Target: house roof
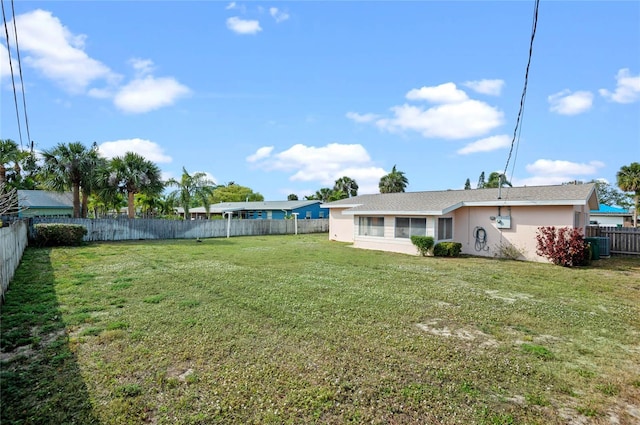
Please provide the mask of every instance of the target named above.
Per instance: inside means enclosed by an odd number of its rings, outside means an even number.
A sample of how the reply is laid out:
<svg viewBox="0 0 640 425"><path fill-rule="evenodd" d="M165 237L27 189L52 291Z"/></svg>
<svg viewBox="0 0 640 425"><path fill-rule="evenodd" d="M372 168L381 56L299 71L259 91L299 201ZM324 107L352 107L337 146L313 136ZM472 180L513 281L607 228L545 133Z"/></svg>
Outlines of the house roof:
<svg viewBox="0 0 640 425"><path fill-rule="evenodd" d="M616 207L605 205L600 205L600 208L596 210L592 210L589 212L593 215L621 215L630 216L633 214L627 209Z"/></svg>
<svg viewBox="0 0 640 425"><path fill-rule="evenodd" d="M20 207L37 208L73 208L73 194L70 192L61 192L37 190L18 190L18 202Z"/></svg>
<svg viewBox="0 0 640 425"><path fill-rule="evenodd" d="M314 200L303 200L301 201L266 201L244 202L227 202L212 204L209 209L209 212L213 214L220 214L229 211L266 211L270 210L274 211L291 211L319 203L322 201ZM190 213L205 213L205 207L189 208ZM179 209L178 212L183 212L183 209Z"/></svg>
<svg viewBox="0 0 640 425"><path fill-rule="evenodd" d="M452 190L363 195L332 202L322 206L329 208L345 208L344 214L362 215L370 213L383 214L443 215L463 206L539 206L562 205L581 205L588 204L590 209L599 207L594 184L568 184L552 186L532 186L494 189Z"/></svg>

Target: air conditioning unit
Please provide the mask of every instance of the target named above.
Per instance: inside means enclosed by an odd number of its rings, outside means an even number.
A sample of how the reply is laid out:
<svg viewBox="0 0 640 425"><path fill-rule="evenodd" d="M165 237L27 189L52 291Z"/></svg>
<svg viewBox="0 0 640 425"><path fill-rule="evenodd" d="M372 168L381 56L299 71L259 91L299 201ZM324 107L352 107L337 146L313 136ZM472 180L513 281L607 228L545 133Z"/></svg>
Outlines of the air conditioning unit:
<svg viewBox="0 0 640 425"><path fill-rule="evenodd" d="M610 238L608 237L596 237L599 241L599 247L600 257L610 257Z"/></svg>

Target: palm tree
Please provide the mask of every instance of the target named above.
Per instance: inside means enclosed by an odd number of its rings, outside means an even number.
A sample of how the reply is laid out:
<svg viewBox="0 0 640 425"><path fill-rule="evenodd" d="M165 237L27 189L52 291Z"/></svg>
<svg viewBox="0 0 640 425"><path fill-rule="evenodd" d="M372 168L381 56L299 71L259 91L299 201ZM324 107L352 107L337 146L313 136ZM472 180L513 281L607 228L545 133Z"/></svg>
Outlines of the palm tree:
<svg viewBox="0 0 640 425"><path fill-rule="evenodd" d="M185 219L189 219L189 210L192 205L193 201L198 201L202 203L209 219L209 211L211 203L210 199L215 187L215 182L207 178L206 172L196 172L191 176L183 166L183 173L180 180L170 179L167 181L167 185L178 187L178 195L181 206L184 207Z"/></svg>
<svg viewBox="0 0 640 425"><path fill-rule="evenodd" d="M53 148L42 152L42 155L44 160L43 171L45 178L45 186L55 190L62 191L67 190L71 187L73 194L73 215L76 219L81 216L80 190L83 183L88 186L88 176L91 175L91 170L94 159L98 154L88 150L80 141L66 144L60 143Z"/></svg>
<svg viewBox="0 0 640 425"><path fill-rule="evenodd" d="M508 181L504 175L498 172L492 172L489 176L488 180L484 186L484 188L495 188L507 186L512 187L512 184Z"/></svg>
<svg viewBox="0 0 640 425"><path fill-rule="evenodd" d="M160 170L156 164L151 161L146 160L143 156L133 152L128 152L122 157L114 157L111 161L110 166L109 183L127 195L128 213L129 218L135 218L135 194L139 193L143 193L156 196L160 194L164 186L161 180L161 175Z"/></svg>
<svg viewBox="0 0 640 425"><path fill-rule="evenodd" d="M358 189L358 185L355 180L349 177L345 176L336 180L333 190L336 192L340 191L347 195L344 197L352 197L357 196Z"/></svg>
<svg viewBox="0 0 640 425"><path fill-rule="evenodd" d="M0 140L0 184L7 183L7 166L14 168L16 175L19 176L20 170L20 162L28 156L29 156L29 152L25 152L21 150L16 142L10 139L6 139L4 140Z"/></svg>
<svg viewBox="0 0 640 425"><path fill-rule="evenodd" d="M380 179L379 186L380 193L388 193L405 192L405 189L408 184L408 180L404 174L404 172L399 171L396 169L396 165L394 165L390 173L384 176Z"/></svg>
<svg viewBox="0 0 640 425"><path fill-rule="evenodd" d="M94 142L87 155L86 162L86 168L81 180L81 195L82 199L81 208L81 217L86 218L88 211L89 197L104 187L108 185L108 161L99 154L97 143Z"/></svg>
<svg viewBox="0 0 640 425"><path fill-rule="evenodd" d="M634 162L629 165L621 167L616 176L617 180L617 184L620 189L625 192L634 192L634 227L638 227L638 211L640 200L640 163Z"/></svg>
<svg viewBox="0 0 640 425"><path fill-rule="evenodd" d="M307 200L319 200L323 202L328 202L332 196L334 191L330 188L325 188L318 189L313 195L309 195L305 196L306 201ZM333 199L336 200L338 199Z"/></svg>

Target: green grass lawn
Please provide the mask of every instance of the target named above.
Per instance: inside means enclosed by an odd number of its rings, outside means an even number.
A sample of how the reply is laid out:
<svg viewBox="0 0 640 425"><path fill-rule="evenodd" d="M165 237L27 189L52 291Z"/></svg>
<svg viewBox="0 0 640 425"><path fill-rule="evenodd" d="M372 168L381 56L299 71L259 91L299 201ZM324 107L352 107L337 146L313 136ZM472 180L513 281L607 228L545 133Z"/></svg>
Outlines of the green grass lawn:
<svg viewBox="0 0 640 425"><path fill-rule="evenodd" d="M222 239L102 243L73 248L28 248L2 308L1 424L199 424L226 423L253 424L352 423L493 424L638 423L640 419L640 259L603 259L586 268L569 269L551 265L476 258L440 259L358 250L342 243L330 242L324 234Z"/></svg>

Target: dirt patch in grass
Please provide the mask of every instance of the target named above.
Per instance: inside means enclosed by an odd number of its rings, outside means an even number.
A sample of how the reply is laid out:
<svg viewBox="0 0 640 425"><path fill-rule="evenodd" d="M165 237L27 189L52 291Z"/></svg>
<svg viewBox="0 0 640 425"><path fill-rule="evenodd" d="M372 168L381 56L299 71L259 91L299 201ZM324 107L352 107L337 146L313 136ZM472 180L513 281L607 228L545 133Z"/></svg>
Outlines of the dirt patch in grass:
<svg viewBox="0 0 640 425"><path fill-rule="evenodd" d="M426 323L420 323L416 324L416 328L433 335L449 338L454 338L466 341L472 342L476 345L482 348L492 347L496 347L499 345L498 341L480 330L448 323L443 323L443 319L434 319Z"/></svg>
<svg viewBox="0 0 640 425"><path fill-rule="evenodd" d="M66 335L65 329L60 329L45 335L38 335L37 327L32 329L32 334L37 341L29 345L18 346L12 351L0 351L0 361L5 362L10 362L20 356L25 357L30 357L39 354L41 349L45 349L50 346L53 342Z"/></svg>

